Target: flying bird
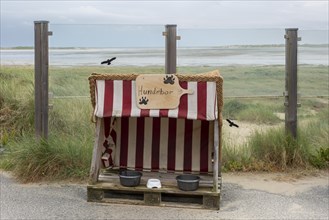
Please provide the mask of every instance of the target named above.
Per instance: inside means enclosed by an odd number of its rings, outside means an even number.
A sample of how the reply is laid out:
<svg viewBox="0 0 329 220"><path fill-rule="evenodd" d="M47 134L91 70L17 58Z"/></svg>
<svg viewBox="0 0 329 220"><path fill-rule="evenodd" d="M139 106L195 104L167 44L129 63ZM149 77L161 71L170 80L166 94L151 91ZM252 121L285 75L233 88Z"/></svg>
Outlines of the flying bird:
<svg viewBox="0 0 329 220"><path fill-rule="evenodd" d="M227 123L228 122L230 127L234 126L238 128L239 126L233 122L229 119L226 119Z"/></svg>
<svg viewBox="0 0 329 220"><path fill-rule="evenodd" d="M103 64L111 65L111 62L117 58L115 57L112 58L102 62L100 63Z"/></svg>

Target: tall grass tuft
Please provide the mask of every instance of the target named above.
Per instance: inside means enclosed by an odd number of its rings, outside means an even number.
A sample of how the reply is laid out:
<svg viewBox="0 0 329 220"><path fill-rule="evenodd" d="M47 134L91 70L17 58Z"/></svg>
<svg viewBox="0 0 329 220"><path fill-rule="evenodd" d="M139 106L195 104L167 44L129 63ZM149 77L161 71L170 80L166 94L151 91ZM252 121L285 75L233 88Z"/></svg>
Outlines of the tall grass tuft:
<svg viewBox="0 0 329 220"><path fill-rule="evenodd" d="M3 134L9 133L13 133L19 135L25 132L30 132L33 127L34 123L34 103L33 80L33 72L29 69L24 69L25 72L14 73L10 71L11 69L7 72L3 72L1 69L0 75L1 79L0 84L0 139L2 139Z"/></svg>
<svg viewBox="0 0 329 220"><path fill-rule="evenodd" d="M223 143L222 152L223 152L222 157L222 162L223 170L226 171L243 171L248 170L251 163L250 156L250 149L246 147L242 146L240 146L232 142L228 142L224 139L222 145Z"/></svg>
<svg viewBox="0 0 329 220"><path fill-rule="evenodd" d="M283 170L289 167L305 167L307 163L307 158L309 151L308 146L305 142L304 138L299 138L298 141L293 138L289 135L286 135L284 128L274 128L265 132L261 132L257 131L252 135L248 144L249 144L251 151L252 156L257 160L262 161L273 164L275 166Z"/></svg>
<svg viewBox="0 0 329 220"><path fill-rule="evenodd" d="M308 137L308 141L311 146L311 152L314 153L317 149L324 148L329 148L329 109L327 108L326 110L319 112L316 118L311 121L302 129L300 129L300 135L306 136Z"/></svg>
<svg viewBox="0 0 329 220"><path fill-rule="evenodd" d="M43 140L39 141L35 140L34 136L23 136L15 141L9 143L7 147L7 156L3 158L0 164L2 168L13 171L16 177L23 182L31 182L43 180L70 179L70 178L77 179L83 179L88 176L90 166L92 146L92 140L88 137L81 136L73 138L69 136L64 136L62 134L59 136L53 134L47 142Z"/></svg>
<svg viewBox="0 0 329 220"><path fill-rule="evenodd" d="M284 170L289 167L306 167L310 165L321 164L316 167L321 168L327 168L329 161L326 161L326 153L328 150L329 125L328 121L329 117L328 110L327 110L319 114L319 118L299 127L298 130L297 139L292 138L290 135L286 135L284 127L270 129L265 132L261 132L257 131L253 133L248 143L252 155L257 161L261 161L272 164L276 167Z"/></svg>
<svg viewBox="0 0 329 220"><path fill-rule="evenodd" d="M44 180L51 180L73 178L84 178L88 176L90 165L93 142L93 125L90 121L91 111L90 99L59 100L55 99L49 101L54 106L49 111L49 140L40 142L35 140L34 133L34 112L33 71L33 67L6 67L1 69L0 74L0 146L1 150L0 168L13 171L14 175L19 179L25 182ZM74 75L67 73L65 81L69 81L73 84L65 89L70 89L66 95L88 95L89 91L87 80L88 73ZM54 83L51 75L50 80L50 86ZM75 90L80 92L78 94L74 94ZM86 84L81 87L82 82ZM56 95L60 92L55 91Z"/></svg>
<svg viewBox="0 0 329 220"><path fill-rule="evenodd" d="M329 168L329 109L326 110L319 113L317 118L309 123L305 129L301 131L302 135L304 135L308 137L308 141L310 146L310 150L309 161L312 165L318 168Z"/></svg>
<svg viewBox="0 0 329 220"><path fill-rule="evenodd" d="M70 179L68 178L81 179L88 177L92 152L93 140L93 125L90 121L91 108L88 100L55 100L53 109L49 111L49 140L36 141L32 129L28 132L16 133L14 139L8 140L5 146L6 153L0 164L0 168L8 170L12 170L17 178L24 182L29 182L45 180ZM33 108L29 109L33 114Z"/></svg>

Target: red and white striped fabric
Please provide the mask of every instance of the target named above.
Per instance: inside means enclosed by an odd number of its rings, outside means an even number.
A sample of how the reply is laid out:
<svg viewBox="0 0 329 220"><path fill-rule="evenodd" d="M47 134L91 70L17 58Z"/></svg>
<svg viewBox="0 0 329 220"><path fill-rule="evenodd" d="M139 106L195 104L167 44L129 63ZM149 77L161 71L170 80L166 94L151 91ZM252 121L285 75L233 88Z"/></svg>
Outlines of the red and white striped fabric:
<svg viewBox="0 0 329 220"><path fill-rule="evenodd" d="M136 86L135 81L125 80L96 80L96 96L95 116L102 119L104 123L104 128L101 135L103 146L101 159L105 168L110 166L140 170L179 172L191 172L210 173L213 169L212 159L213 155L214 137L214 128L217 117L217 107L216 86L216 82L188 82L180 81L180 86L185 89L191 89L195 92L191 95L183 95L180 100L180 103L177 109L142 110L137 107L135 90Z"/></svg>
<svg viewBox="0 0 329 220"><path fill-rule="evenodd" d="M105 167L110 166L140 170L162 171L175 171L208 173L212 171L212 158L214 142L214 121L178 119L174 118L128 117L112 118L104 118L104 136L103 163ZM111 147L111 142L113 142L115 147Z"/></svg>
<svg viewBox="0 0 329 220"><path fill-rule="evenodd" d="M158 117L181 118L196 120L207 120L209 121L217 119L217 107L216 86L216 82L188 82L180 81L180 86L185 89L191 89L195 92L190 95L184 95L181 97L179 106L175 109L147 110L142 110L137 107L136 96L136 86L135 81L125 80L96 80L96 96L95 116L100 118L107 117Z"/></svg>

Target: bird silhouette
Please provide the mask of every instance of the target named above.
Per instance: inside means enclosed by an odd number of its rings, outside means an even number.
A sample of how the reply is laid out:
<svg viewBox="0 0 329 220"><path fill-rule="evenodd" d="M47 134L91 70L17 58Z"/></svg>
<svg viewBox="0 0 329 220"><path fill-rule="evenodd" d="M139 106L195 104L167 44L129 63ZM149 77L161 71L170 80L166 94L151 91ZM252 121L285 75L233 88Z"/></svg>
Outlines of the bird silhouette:
<svg viewBox="0 0 329 220"><path fill-rule="evenodd" d="M228 122L230 127L234 126L238 128L239 126L233 122L229 119L226 119L227 123Z"/></svg>
<svg viewBox="0 0 329 220"><path fill-rule="evenodd" d="M117 58L115 57L112 58L102 62L100 63L103 64L111 65L111 62Z"/></svg>

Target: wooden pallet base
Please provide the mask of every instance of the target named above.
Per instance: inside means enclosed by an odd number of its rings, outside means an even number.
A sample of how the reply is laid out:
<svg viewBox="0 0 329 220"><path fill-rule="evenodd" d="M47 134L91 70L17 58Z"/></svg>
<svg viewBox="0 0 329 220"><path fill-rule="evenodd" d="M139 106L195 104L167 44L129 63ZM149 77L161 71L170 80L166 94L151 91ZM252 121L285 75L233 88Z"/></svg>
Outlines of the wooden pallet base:
<svg viewBox="0 0 329 220"><path fill-rule="evenodd" d="M213 209L218 210L220 201L220 193L211 192L211 189L207 187L199 187L199 189L195 191L188 191L188 192L179 190L177 187L169 186L164 186L159 189L149 189L144 186L132 187L124 187L119 184L102 182L95 183L97 184L87 186L88 198L88 202L102 202L107 203L128 204L139 205L158 206L162 206L186 208L194 208Z"/></svg>

